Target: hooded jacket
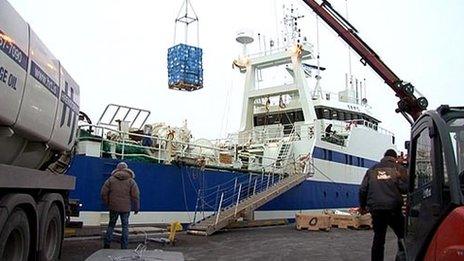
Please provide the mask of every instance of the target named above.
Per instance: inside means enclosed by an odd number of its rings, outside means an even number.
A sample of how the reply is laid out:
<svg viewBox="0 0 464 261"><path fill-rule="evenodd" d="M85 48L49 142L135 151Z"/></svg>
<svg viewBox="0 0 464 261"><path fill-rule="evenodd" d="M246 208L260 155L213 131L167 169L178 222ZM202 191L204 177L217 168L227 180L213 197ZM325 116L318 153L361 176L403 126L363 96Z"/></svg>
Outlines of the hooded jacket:
<svg viewBox="0 0 464 261"><path fill-rule="evenodd" d="M134 175L133 171L129 169L125 163L119 163L117 168L112 172L111 176L107 179L102 187L101 191L101 195L103 202L107 205L109 210L121 212L139 211L140 206L139 197L140 192L137 184L134 179Z"/></svg>
<svg viewBox="0 0 464 261"><path fill-rule="evenodd" d="M407 193L408 185L408 180L406 170L402 165L395 163L395 158L386 156L380 162L369 169L366 173L362 182L359 192L360 207L365 210L366 206L370 211L375 210L389 210L400 209L403 204L402 194Z"/></svg>

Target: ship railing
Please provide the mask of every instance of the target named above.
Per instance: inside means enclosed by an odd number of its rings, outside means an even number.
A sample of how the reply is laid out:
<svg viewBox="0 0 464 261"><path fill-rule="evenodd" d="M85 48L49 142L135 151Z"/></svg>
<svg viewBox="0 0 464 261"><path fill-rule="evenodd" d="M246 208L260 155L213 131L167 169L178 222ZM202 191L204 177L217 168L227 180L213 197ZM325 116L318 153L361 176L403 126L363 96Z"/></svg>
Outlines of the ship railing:
<svg viewBox="0 0 464 261"><path fill-rule="evenodd" d="M284 168L273 168L269 162L273 163L279 160L275 157L270 157L258 155L243 151L237 151L235 146L229 146L215 147L196 144L147 135L134 133L128 133L103 126L93 125L79 125L78 141L90 140L100 143L99 156L120 159L132 159L136 158L158 162L169 162L175 159L177 156L186 158L204 160L204 162L199 161L198 164L204 164L210 166L226 167L247 170L273 172L283 172ZM229 162L224 162L221 158L224 154L230 157ZM152 145L142 145L144 139ZM84 136L82 131L87 134Z"/></svg>
<svg viewBox="0 0 464 261"><path fill-rule="evenodd" d="M355 97L348 97L344 98L346 99L345 101L341 101L341 97L340 93L324 91L322 91L318 94L319 93L315 93L315 95L313 95L313 98L319 98L323 100L331 101L344 102L361 105L361 101Z"/></svg>
<svg viewBox="0 0 464 261"><path fill-rule="evenodd" d="M203 189L197 189L197 198L193 223L199 222L202 220L197 220L197 213L206 212L212 212L218 216L219 216L220 212L233 207L237 207L239 203L246 199L259 193L265 191L285 178L291 175L295 175L295 173L266 173L262 172L261 174L255 173L251 173L245 176L241 176L218 185Z"/></svg>
<svg viewBox="0 0 464 261"><path fill-rule="evenodd" d="M296 46L292 43L288 43L278 47L272 47L263 51L258 52L250 54L247 54L247 58L251 59L265 56L278 53L290 51L293 53L293 48ZM306 41L302 43L303 49L304 50L303 59L310 57L310 52L313 47L311 44Z"/></svg>
<svg viewBox="0 0 464 261"><path fill-rule="evenodd" d="M383 134L391 136L394 136L394 133L373 123L365 120L359 119L357 120L355 120L347 121L347 127L351 128L352 127L366 127L375 130L380 133Z"/></svg>
<svg viewBox="0 0 464 261"><path fill-rule="evenodd" d="M213 155L218 154L221 152L230 152L230 149L196 144L159 137L135 133L128 133L103 126L93 125L82 125L78 128L91 133L91 136L82 136L81 130L78 133L78 140L84 140L90 138L94 141L98 141L101 143L100 150L100 156L105 153L120 157L123 159L129 157L139 156L161 161L165 161L177 155L180 156L204 157L206 154L194 152L195 148L201 151L214 151ZM120 149L109 151L104 148L105 145L112 146L118 146ZM142 145L144 140L144 139L152 145ZM134 153L129 150L135 150L141 153Z"/></svg>
<svg viewBox="0 0 464 261"><path fill-rule="evenodd" d="M293 132L299 140L311 139L314 134L314 124L300 124L296 123L294 124L278 124L262 126L255 127L252 129L230 134L228 136L225 140L222 140L223 143L243 145L248 144L265 144L270 143L277 142L289 137Z"/></svg>
<svg viewBox="0 0 464 261"><path fill-rule="evenodd" d="M348 120L344 122L337 121L329 122L334 126L332 127L338 134L347 135L348 135L350 131L354 128L366 128L374 130L379 133L391 136L394 136L393 132L381 127L377 124L361 119L355 119L353 120ZM325 121L321 121L323 133L329 123Z"/></svg>
<svg viewBox="0 0 464 261"><path fill-rule="evenodd" d="M292 46L290 45L286 46L277 48L272 48L268 50L263 51L249 54L247 54L247 58L252 59L265 56L282 52L288 51Z"/></svg>
<svg viewBox="0 0 464 261"><path fill-rule="evenodd" d="M363 105L362 100L359 96L358 98L354 97L351 97L345 98L342 102L340 93L322 91L319 93L314 93L313 98L314 99L320 99L330 101L335 101L339 102L348 103L355 105L358 105L368 110L370 110L373 108L368 104L364 103Z"/></svg>
<svg viewBox="0 0 464 261"><path fill-rule="evenodd" d="M321 91L320 93L315 93L313 96L313 98L320 98L320 99L329 101L332 100L339 101L339 94L334 92ZM354 103L355 101L356 100L351 101Z"/></svg>

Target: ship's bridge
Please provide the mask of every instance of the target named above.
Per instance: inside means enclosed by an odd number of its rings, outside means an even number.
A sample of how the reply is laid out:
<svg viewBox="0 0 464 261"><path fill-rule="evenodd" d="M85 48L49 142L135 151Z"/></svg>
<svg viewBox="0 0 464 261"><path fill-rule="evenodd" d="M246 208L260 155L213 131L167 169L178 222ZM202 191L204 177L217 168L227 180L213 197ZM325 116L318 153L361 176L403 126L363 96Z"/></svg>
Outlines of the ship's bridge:
<svg viewBox="0 0 464 261"><path fill-rule="evenodd" d="M316 116L309 91L309 87L306 82L305 77L311 72L304 68L302 61L313 59L312 49L312 45L306 42L301 44L297 44L287 47L251 55L237 59L233 62L242 72L246 73L245 90L243 104L241 127L242 131L249 130L254 127L275 124L281 124L286 125L298 122L312 123L316 118Z"/></svg>

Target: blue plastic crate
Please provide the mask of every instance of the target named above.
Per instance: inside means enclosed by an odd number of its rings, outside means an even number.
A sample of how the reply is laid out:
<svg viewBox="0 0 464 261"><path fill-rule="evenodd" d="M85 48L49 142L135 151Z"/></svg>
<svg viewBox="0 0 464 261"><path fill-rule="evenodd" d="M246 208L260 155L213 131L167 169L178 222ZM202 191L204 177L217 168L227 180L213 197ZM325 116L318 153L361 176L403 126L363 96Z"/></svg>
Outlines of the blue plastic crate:
<svg viewBox="0 0 464 261"><path fill-rule="evenodd" d="M183 67L185 68L172 68L168 69L168 76L171 75L173 75L181 73L185 73L194 74L200 76L202 76L203 72L203 69L195 68Z"/></svg>
<svg viewBox="0 0 464 261"><path fill-rule="evenodd" d="M178 84L198 85L202 85L203 83L203 78L199 76L194 74L185 73L181 73L179 74L174 75L170 77L169 78L169 85Z"/></svg>
<svg viewBox="0 0 464 261"><path fill-rule="evenodd" d="M192 90L192 87L199 87L194 89L200 89L203 85L203 77L202 54L203 54L202 49L197 47L191 46L184 44L179 44L168 49L168 53L167 57L168 63L167 62L168 76L168 83L170 87L176 86L176 89L182 89L182 86L186 86L188 90Z"/></svg>
<svg viewBox="0 0 464 261"><path fill-rule="evenodd" d="M167 70L168 68L168 72L170 71L183 70L200 71L204 70L203 69L202 67L197 65L186 64L180 63L182 64L176 64L168 65Z"/></svg>

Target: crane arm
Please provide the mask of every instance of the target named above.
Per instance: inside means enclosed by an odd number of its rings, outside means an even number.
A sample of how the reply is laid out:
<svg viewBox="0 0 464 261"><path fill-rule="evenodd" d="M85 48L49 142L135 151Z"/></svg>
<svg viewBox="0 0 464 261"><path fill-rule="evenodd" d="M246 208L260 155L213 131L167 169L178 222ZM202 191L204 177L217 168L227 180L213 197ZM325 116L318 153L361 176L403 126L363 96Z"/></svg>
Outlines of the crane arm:
<svg viewBox="0 0 464 261"><path fill-rule="evenodd" d="M396 112L402 113L403 116L412 124L428 106L427 99L423 97L417 98L414 95L414 87L409 83L403 82L380 58L358 35L358 31L341 15L334 9L328 1L324 0L320 4L315 0L303 0L310 8L334 30L347 44L361 56L361 61L364 65L368 64L385 82L395 93L400 100Z"/></svg>

